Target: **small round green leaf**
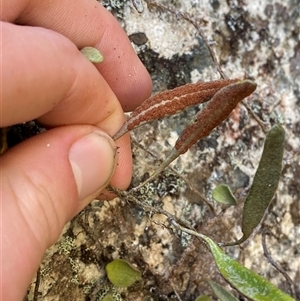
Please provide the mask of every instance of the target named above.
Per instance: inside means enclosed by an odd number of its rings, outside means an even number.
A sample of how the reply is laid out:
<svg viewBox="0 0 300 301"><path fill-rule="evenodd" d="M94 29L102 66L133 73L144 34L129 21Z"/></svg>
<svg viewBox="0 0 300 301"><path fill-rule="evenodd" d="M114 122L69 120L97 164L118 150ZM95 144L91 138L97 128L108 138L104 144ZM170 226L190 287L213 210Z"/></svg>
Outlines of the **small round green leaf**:
<svg viewBox="0 0 300 301"><path fill-rule="evenodd" d="M81 51L81 52L90 62L95 63L99 63L103 62L104 59L103 56L99 50L93 47L91 47L87 46L89 47L85 47L79 51Z"/></svg>
<svg viewBox="0 0 300 301"><path fill-rule="evenodd" d="M227 205L236 205L237 203L236 199L231 190L229 186L224 184L220 184L222 185L219 185L214 189L212 193L212 197L216 202Z"/></svg>
<svg viewBox="0 0 300 301"><path fill-rule="evenodd" d="M138 270L132 267L127 261L119 259L116 259L106 265L107 276L112 284L118 287L127 287L131 286L134 282L141 279L141 272Z"/></svg>

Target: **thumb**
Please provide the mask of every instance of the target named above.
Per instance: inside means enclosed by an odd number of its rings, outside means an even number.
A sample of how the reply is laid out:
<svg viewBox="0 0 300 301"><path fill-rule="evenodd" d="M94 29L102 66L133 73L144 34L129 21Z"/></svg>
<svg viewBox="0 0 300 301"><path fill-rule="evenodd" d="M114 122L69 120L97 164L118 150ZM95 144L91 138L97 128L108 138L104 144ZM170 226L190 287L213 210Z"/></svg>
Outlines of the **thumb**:
<svg viewBox="0 0 300 301"><path fill-rule="evenodd" d="M4 259L2 269L3 275L2 284L4 300L22 300L27 288L39 265L43 255L47 248L56 241L65 223L83 208L105 188L114 172L116 158L116 147L113 141L109 136L93 126L70 126L53 129L32 138L11 149L1 157L1 208L2 221L1 225L2 241L2 255Z"/></svg>

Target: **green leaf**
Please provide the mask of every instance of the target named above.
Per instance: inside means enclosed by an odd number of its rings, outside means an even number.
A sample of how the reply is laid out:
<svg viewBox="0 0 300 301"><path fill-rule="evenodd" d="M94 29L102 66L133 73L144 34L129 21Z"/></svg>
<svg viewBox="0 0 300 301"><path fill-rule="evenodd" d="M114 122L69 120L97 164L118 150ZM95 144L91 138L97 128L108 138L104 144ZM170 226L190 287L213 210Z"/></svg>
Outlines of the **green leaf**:
<svg viewBox="0 0 300 301"><path fill-rule="evenodd" d="M243 236L236 242L232 243L228 243L225 245L230 245L239 244L245 241L259 224L275 193L278 185L281 173L284 148L284 139L285 133L283 128L279 125L274 125L268 133L265 141L264 148L259 164L258 168L254 177L253 182L245 202L243 210L242 228Z"/></svg>
<svg viewBox="0 0 300 301"><path fill-rule="evenodd" d="M101 300L102 301L114 301L115 299L113 295L109 293L110 294L105 295Z"/></svg>
<svg viewBox="0 0 300 301"><path fill-rule="evenodd" d="M215 295L222 301L238 301L238 299L236 298L222 286L215 282L211 280L207 280L207 281L210 285L213 290Z"/></svg>
<svg viewBox="0 0 300 301"><path fill-rule="evenodd" d="M202 295L202 296L197 297L195 301L211 301L211 298L210 297L206 295Z"/></svg>
<svg viewBox="0 0 300 301"><path fill-rule="evenodd" d="M217 202L222 204L231 205L236 205L237 203L236 199L231 190L229 186L224 184L220 184L222 185L218 185L213 191L212 194L212 198Z"/></svg>
<svg viewBox="0 0 300 301"><path fill-rule="evenodd" d="M198 234L209 246L215 260L217 266L219 270L222 275L233 287L239 291L244 295L252 300L257 301L295 301L292 297L286 294L280 290L264 278L243 266L236 261L225 254L216 243L213 242L210 238L203 235L204 234Z"/></svg>
<svg viewBox="0 0 300 301"><path fill-rule="evenodd" d="M86 47L85 47L79 51L91 62L94 63L99 63L103 62L104 59L103 56L99 50L93 47L88 47L90 46Z"/></svg>
<svg viewBox="0 0 300 301"><path fill-rule="evenodd" d="M127 261L119 259L116 259L106 265L107 276L112 284L118 287L127 287L131 286L134 282L141 279L141 272L138 270L132 267Z"/></svg>

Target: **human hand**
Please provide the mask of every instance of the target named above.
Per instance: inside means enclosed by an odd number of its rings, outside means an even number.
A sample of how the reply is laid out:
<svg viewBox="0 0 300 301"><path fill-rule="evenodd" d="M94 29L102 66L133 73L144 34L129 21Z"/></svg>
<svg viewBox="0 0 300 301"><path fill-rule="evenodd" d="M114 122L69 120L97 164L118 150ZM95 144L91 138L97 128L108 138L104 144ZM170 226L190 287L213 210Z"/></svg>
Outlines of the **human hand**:
<svg viewBox="0 0 300 301"><path fill-rule="evenodd" d="M1 128L26 121L36 119L50 130L30 139L7 151L1 158L1 243L2 260L1 265L1 297L5 300L22 300L27 288L39 265L46 249L56 241L65 223L80 211L110 183L121 189L125 189L130 182L131 174L131 153L128 135L121 138L115 143L110 137L118 131L124 121L123 110L131 110L149 96L151 89L150 77L136 56L126 36L117 22L97 1L87 0L75 1L67 0L39 1L18 0L8 1L0 1L2 9L1 22L2 49L1 54L2 85L1 92ZM93 65L77 50L87 46L97 47L104 54L104 62L98 65Z"/></svg>

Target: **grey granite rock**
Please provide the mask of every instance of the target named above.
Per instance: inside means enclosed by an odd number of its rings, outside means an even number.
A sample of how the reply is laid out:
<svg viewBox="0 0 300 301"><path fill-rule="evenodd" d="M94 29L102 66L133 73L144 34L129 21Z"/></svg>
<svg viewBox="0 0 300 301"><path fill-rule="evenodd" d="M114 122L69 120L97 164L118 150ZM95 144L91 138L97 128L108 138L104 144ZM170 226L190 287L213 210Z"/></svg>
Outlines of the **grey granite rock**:
<svg viewBox="0 0 300 301"><path fill-rule="evenodd" d="M259 85L254 96L247 102L255 113L267 124L282 123L286 131L286 141L282 177L275 197L262 224L248 242L241 247L226 248L226 252L288 293L290 288L285 278L268 263L263 253L261 229L269 229L273 235L267 237L267 246L275 261L280 264L295 283L300 281L299 223L300 177L299 153L300 147L300 32L300 6L298 0L281 1L271 0L234 1L160 0L163 4L199 23L201 29L209 41L224 72L230 78L251 78ZM195 300L199 294L213 294L203 280L208 277L225 285L215 267L211 255L202 244L188 236L176 235L163 227L162 223L169 224L163 216L145 214L141 208L127 204L124 200L116 199L109 202L95 201L67 226L58 243L49 249L41 267L39 300L103 300L108 291L114 293L114 300L176 300L176 293L183 300ZM186 186L184 181L168 170L136 195L140 200L154 206L158 206L191 222L196 229L217 241L231 241L241 236L240 226L242 205L255 173L262 150L265 134L255 119L251 116L243 105L238 105L228 120L224 122L206 138L199 142L172 164L177 171L187 177L194 187L210 202L217 212L215 217L199 196ZM150 7L143 0L143 12L139 14L130 1L104 0L103 3L120 21L131 40L134 48L152 76L154 87L154 93L199 80L208 81L220 77L199 34L193 25L176 14L154 5L153 1L149 1ZM136 186L159 165L159 159L165 158L182 130L200 108L196 106L175 116L143 126L132 133L135 174L131 185ZM113 290L105 278L105 265L115 258L123 258L142 271L143 280L128 289ZM236 207L224 208L211 201L211 189L222 183L229 185L237 197L240 204ZM34 281L28 296L28 301L33 299ZM300 299L299 286L296 292ZM150 156L149 151L157 157Z"/></svg>

